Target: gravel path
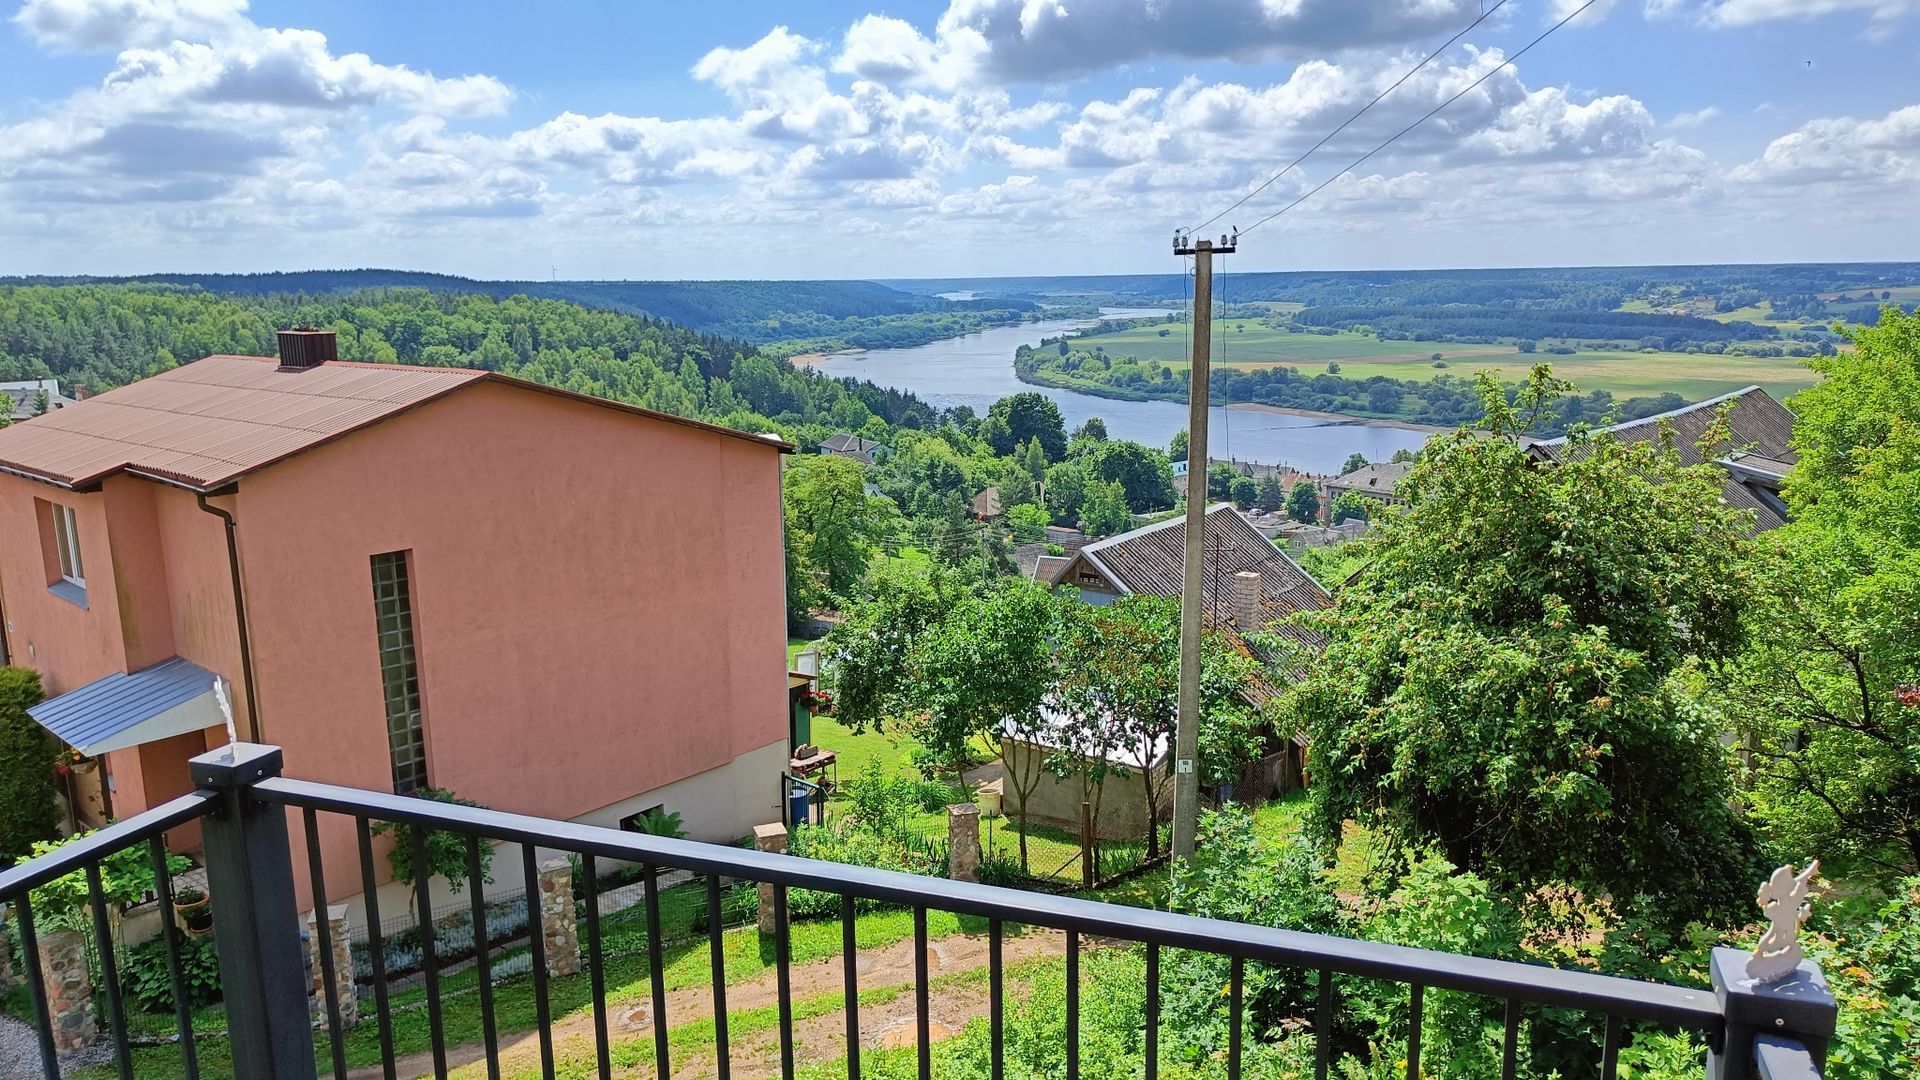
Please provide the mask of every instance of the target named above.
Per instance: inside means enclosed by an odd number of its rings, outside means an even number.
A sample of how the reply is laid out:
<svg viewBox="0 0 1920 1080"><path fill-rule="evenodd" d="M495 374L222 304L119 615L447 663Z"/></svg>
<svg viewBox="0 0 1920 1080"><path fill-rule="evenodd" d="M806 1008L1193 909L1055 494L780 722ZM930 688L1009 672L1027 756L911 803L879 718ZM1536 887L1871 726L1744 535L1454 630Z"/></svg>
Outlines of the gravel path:
<svg viewBox="0 0 1920 1080"><path fill-rule="evenodd" d="M40 1061L38 1041L33 1028L28 1024L0 1013L0 1080L28 1080L45 1076ZM104 1041L70 1056L62 1062L63 1068L76 1068L110 1062L113 1058L112 1043Z"/></svg>

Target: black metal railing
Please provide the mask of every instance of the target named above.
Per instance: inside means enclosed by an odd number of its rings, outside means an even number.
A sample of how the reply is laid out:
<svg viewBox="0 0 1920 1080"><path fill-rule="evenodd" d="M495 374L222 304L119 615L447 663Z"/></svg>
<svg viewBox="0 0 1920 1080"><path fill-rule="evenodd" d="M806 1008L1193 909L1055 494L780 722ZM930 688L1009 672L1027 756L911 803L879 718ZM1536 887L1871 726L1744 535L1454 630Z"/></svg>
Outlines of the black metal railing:
<svg viewBox="0 0 1920 1080"><path fill-rule="evenodd" d="M194 759L191 770L199 791L0 874L0 903L13 905L43 1065L51 1078L60 1070L38 957L31 889L73 872L84 872L99 912L99 858L139 843L151 846L163 906L171 893L160 835L184 822L201 819L226 1010L224 1022L233 1075L270 1080L348 1075L345 1028L335 987L353 974L335 969L327 919L315 919L321 1018L317 1022L296 903L287 811L301 814L307 838L304 873L318 896L328 878L317 837L323 814L345 818L353 830L373 962L373 1013L385 1075L396 1076L393 1012L381 959L373 822L427 827L406 830L417 875L426 872L425 830L462 835L470 874L479 880L482 843L515 843L531 921L531 980L541 1073L555 1074L554 1011L541 930L538 851L569 852L582 860L584 947L598 1076L612 1073L604 941L596 869L602 859L639 864L644 872L653 1063L660 1076L674 1075L668 1021L711 1020L715 1076L731 1075L722 911L724 880L770 884L781 1076L792 1077L796 1064L789 898L794 889L838 894L848 1077L862 1072L856 908L887 904L912 912L917 1075L932 1076L927 913L940 910L984 920L988 938L990 1073L1005 1073L1005 937L1015 925L1056 929L1065 936L1065 1076L1079 1076L1082 949L1094 942L1138 944L1145 959L1144 1076L1155 1078L1159 1063L1162 956L1169 950L1193 950L1229 960L1227 1076L1238 1078L1246 1050L1245 989L1250 964L1317 974L1316 1032L1332 1030L1338 975L1380 980L1407 987L1406 1076L1420 1077L1422 1015L1428 991L1454 991L1505 1003L1504 1076L1515 1076L1524 1010L1570 1009L1604 1021L1595 1067L1611 1080L1631 1023L1680 1029L1704 1036L1711 1080L1819 1078L1836 1012L1813 965L1791 987L1753 988L1734 975L1735 954L1715 955L1713 991L1216 920L599 828L281 777L279 750L244 743ZM660 874L676 870L705 875L712 1015L669 1018L660 919ZM433 1073L445 1076L449 1061L434 918L420 918L421 962ZM501 1043L487 946L474 955L483 1058L490 1078L501 1075ZM168 935L184 1075L201 1076L175 931ZM108 977L104 1010L120 1076L135 1076L124 1003ZM1315 1075L1328 1076L1335 1051L1328 1038L1316 1038ZM472 919L484 926L482 889L474 887ZM327 1037L326 1058L316 1063L316 1025Z"/></svg>

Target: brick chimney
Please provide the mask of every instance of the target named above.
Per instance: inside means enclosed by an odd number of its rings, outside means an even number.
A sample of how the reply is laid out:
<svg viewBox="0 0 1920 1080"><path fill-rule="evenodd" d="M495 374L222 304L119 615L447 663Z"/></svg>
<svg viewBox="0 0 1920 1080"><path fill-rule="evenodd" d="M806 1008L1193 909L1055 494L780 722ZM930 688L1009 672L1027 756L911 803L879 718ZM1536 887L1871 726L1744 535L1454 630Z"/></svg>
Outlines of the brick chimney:
<svg viewBox="0 0 1920 1080"><path fill-rule="evenodd" d="M1241 571L1234 574L1231 581L1231 595L1234 620L1242 632L1256 631L1261 628L1261 618L1263 587L1263 577L1258 571Z"/></svg>
<svg viewBox="0 0 1920 1080"><path fill-rule="evenodd" d="M91 391L88 385L83 383L73 383L70 389L70 396L76 402L84 400L91 396Z"/></svg>
<svg viewBox="0 0 1920 1080"><path fill-rule="evenodd" d="M334 332L302 327L278 332L280 371L303 371L337 359L337 340Z"/></svg>

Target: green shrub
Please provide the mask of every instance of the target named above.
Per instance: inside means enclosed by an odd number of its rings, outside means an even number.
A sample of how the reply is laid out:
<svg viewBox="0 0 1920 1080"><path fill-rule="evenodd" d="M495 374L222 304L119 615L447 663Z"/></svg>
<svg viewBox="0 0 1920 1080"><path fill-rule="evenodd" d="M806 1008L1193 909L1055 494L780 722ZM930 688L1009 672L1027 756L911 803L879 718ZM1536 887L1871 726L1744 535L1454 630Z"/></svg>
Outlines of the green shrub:
<svg viewBox="0 0 1920 1080"><path fill-rule="evenodd" d="M44 697L38 673L27 668L0 667L0 867L28 853L35 842L51 839L56 835L57 807L52 765L57 744L25 711Z"/></svg>
<svg viewBox="0 0 1920 1080"><path fill-rule="evenodd" d="M161 1014L172 1012L175 1006L165 939L158 937L126 950L121 966L121 983L124 996L135 1007L145 1012ZM198 1008L220 1001L220 973L213 937L185 937L180 936L180 954L184 984L190 1006Z"/></svg>
<svg viewBox="0 0 1920 1080"><path fill-rule="evenodd" d="M824 827L800 825L789 836L789 853L801 857L931 876L945 876L948 867L944 846L904 831L885 835L858 824L838 822ZM841 905L840 893L794 888L789 895L789 911L796 918L838 915ZM881 905L875 901L857 900L856 910L871 910Z"/></svg>

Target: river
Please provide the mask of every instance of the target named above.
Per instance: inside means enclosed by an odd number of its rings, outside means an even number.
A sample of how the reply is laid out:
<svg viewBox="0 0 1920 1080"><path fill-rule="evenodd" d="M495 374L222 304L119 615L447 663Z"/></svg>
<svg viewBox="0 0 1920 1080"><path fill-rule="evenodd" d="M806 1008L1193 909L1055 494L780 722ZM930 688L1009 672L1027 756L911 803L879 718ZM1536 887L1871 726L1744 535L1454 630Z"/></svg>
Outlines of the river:
<svg viewBox="0 0 1920 1080"><path fill-rule="evenodd" d="M938 409L967 405L983 416L995 400L1024 391L1038 391L1057 402L1070 431L1094 415L1103 418L1110 436L1165 449L1175 433L1188 427L1186 403L1111 399L1020 382L1013 370L1013 356L1018 346L1091 326L1092 320L1053 320L996 328L920 346L839 354L813 365L827 375L855 377L911 392ZM1307 472L1334 473L1356 451L1372 461L1385 461L1398 449L1419 449L1428 433L1359 420L1332 420L1235 407L1230 410L1215 408L1210 412L1210 458L1290 465ZM1145 317L1163 311L1114 309L1106 313L1113 318Z"/></svg>

